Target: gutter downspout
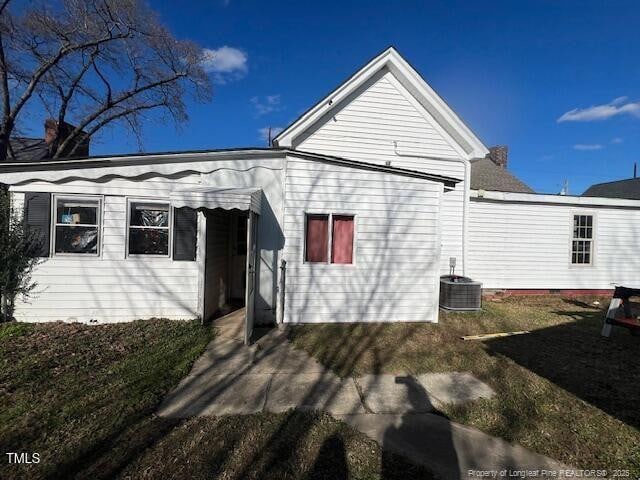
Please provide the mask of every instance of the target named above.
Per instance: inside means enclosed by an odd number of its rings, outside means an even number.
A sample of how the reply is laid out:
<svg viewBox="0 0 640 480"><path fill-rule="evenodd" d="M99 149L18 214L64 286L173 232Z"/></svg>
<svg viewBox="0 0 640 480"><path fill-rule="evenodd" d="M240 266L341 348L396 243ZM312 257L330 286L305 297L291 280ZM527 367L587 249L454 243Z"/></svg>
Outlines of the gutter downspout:
<svg viewBox="0 0 640 480"><path fill-rule="evenodd" d="M394 152L397 156L407 158L425 159L461 163L464 168L464 183L463 216L462 241L462 275L467 276L467 262L468 254L467 250L468 226L470 195L470 164L469 160L458 158L438 157L419 155L407 154L403 154L398 151L398 142L393 140Z"/></svg>

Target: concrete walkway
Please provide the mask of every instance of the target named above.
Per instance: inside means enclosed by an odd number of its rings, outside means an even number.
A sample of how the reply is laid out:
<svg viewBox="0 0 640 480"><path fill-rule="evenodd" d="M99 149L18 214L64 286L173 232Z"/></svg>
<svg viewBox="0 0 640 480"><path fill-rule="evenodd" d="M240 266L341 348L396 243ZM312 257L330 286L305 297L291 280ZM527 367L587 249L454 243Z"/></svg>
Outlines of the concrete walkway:
<svg viewBox="0 0 640 480"><path fill-rule="evenodd" d="M282 332L274 330L252 347L245 347L237 335L237 312L235 323L227 318L215 325L219 332L205 352L194 364L191 372L162 403L158 412L160 416L178 418L206 415L248 414L262 412L283 412L292 408L325 411L367 435L388 450L399 453L445 478L470 478L469 470L538 469L555 469L566 468L553 460L468 427L452 422L433 411L445 403L459 403L490 397L495 393L487 386L468 373L433 374L413 376L383 375L368 375L355 379L341 379L303 352L292 347Z"/></svg>

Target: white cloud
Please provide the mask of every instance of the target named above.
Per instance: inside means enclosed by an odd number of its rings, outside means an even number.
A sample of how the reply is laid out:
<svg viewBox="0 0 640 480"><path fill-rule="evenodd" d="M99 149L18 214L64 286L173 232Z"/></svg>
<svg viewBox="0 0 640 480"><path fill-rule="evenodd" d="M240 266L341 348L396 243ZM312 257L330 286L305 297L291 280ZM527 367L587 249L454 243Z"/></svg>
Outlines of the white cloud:
<svg viewBox="0 0 640 480"><path fill-rule="evenodd" d="M269 95L262 97L257 96L253 97L250 101L254 105L256 112L256 116L260 116L268 114L277 111L281 111L283 107L281 104L281 94L275 94L273 95Z"/></svg>
<svg viewBox="0 0 640 480"><path fill-rule="evenodd" d="M557 123L572 121L584 121L582 122L604 120L618 115L627 114L640 118L640 102L627 102L628 97L619 97L607 104L591 106L586 108L576 108L564 113L562 116L557 119Z"/></svg>
<svg viewBox="0 0 640 480"><path fill-rule="evenodd" d="M230 79L237 79L242 77L248 72L248 55L243 51L235 47L223 46L217 49L204 48L202 51L202 66L206 72L213 74L215 80L219 83L224 83Z"/></svg>
<svg viewBox="0 0 640 480"><path fill-rule="evenodd" d="M599 150L605 148L600 144L577 144L572 147L576 150L583 151L590 151Z"/></svg>
<svg viewBox="0 0 640 480"><path fill-rule="evenodd" d="M264 127L259 129L258 128L259 138L261 141L268 142L269 140L269 128L271 128L271 140L281 132L283 131L283 128L279 127Z"/></svg>
<svg viewBox="0 0 640 480"><path fill-rule="evenodd" d="M622 144L624 140L624 139L620 137L616 137L611 140L612 145L613 144Z"/></svg>

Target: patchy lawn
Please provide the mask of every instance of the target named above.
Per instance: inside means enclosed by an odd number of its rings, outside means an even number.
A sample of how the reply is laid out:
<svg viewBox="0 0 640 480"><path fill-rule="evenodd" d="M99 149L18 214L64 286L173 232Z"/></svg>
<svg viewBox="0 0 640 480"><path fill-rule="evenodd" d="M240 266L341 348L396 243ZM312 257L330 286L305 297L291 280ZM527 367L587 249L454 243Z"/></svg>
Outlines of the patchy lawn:
<svg viewBox="0 0 640 480"><path fill-rule="evenodd" d="M410 463L402 457L383 452L377 443L326 414L291 411L285 414L263 414L209 418L201 417L191 419L179 425L126 469L123 476L131 478L188 478L192 480L221 478L228 479L348 479L434 479L427 471Z"/></svg>
<svg viewBox="0 0 640 480"><path fill-rule="evenodd" d="M453 420L473 426L579 468L631 469L632 479L640 475L640 338L618 329L609 340L600 336L603 315L609 299L598 299L603 303L598 307L593 306L594 298L567 299L547 295L543 297L511 297L498 302L485 301L482 313L443 313L439 324L389 324L309 325L291 328L290 338L297 347L305 350L342 376L356 376L366 373L416 374L430 372L469 371L492 386L498 394L494 398L456 407L445 407L443 413ZM531 330L530 334L483 341L462 341L461 335L510 331Z"/></svg>
<svg viewBox="0 0 640 480"><path fill-rule="evenodd" d="M267 414L213 418L196 418L185 421L162 419L153 415L162 397L185 375L211 338L211 330L193 322L147 320L117 325L89 326L61 323L37 325L16 323L0 325L0 451L0 479L23 478L184 478L197 479L220 478L344 478L347 474L353 478L431 478L427 472L394 455L387 455L371 440L325 415L293 412L279 415ZM40 464L8 465L6 452L40 453Z"/></svg>

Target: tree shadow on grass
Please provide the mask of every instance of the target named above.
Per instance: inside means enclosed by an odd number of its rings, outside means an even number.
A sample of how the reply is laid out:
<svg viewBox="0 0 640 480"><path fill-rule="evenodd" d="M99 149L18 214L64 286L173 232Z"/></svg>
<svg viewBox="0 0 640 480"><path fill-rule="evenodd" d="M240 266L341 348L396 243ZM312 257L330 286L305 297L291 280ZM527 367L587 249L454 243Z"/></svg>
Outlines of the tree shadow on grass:
<svg viewBox="0 0 640 480"><path fill-rule="evenodd" d="M640 411L637 405L638 396L637 391L640 380L640 339L619 328L609 339L600 336L603 312L599 310L593 311L565 311L553 313L572 318L574 322L533 331L529 334L506 337L491 340L484 342L489 351L503 355L511 359L523 367L531 371L633 427L640 428Z"/></svg>
<svg viewBox="0 0 640 480"><path fill-rule="evenodd" d="M126 446L123 450L123 468L117 471L113 469L101 472L97 463L92 471L98 474L95 478L188 478L192 480L217 478L238 479L271 479L294 478L322 479L379 478L381 460L391 468L384 479L432 478L424 469L393 453L382 451L370 439L323 413L292 410L282 414L236 415L217 417L197 417L183 421L168 431L164 437L153 442L144 450L142 444ZM134 455L128 456L130 450Z"/></svg>
<svg viewBox="0 0 640 480"><path fill-rule="evenodd" d="M331 478L335 480L345 480L349 478L349 473L346 455L346 450L343 439L339 436L334 434L324 441L319 451L309 476L310 479L326 479Z"/></svg>

